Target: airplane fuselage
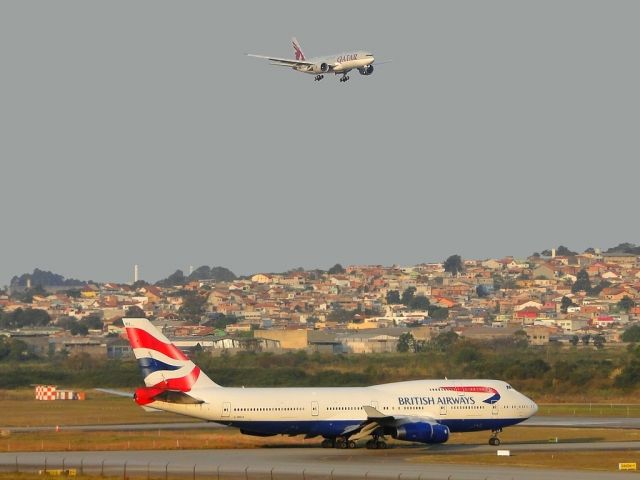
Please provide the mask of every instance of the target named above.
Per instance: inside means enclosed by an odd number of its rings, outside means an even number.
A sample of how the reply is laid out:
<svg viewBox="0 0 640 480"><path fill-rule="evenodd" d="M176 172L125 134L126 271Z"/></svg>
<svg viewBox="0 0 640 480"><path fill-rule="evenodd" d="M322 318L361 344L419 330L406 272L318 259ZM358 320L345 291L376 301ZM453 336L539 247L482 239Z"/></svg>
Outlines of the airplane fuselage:
<svg viewBox="0 0 640 480"><path fill-rule="evenodd" d="M330 438L338 436L351 426L357 426L368 418L362 406L372 406L384 415L408 417L416 421L423 419L434 420L448 427L451 432L462 432L484 430L496 430L522 422L537 412L536 404L504 382L493 380L421 380L362 387L318 388L210 388L199 391L196 396L204 403L196 404L185 404L154 401L146 406L240 428L245 433L258 435L301 434Z"/></svg>
<svg viewBox="0 0 640 480"><path fill-rule="evenodd" d="M362 51L355 51L334 55L319 57L308 59L308 61L314 64L319 65L325 64L334 66L330 70L336 74L344 73L354 69L362 69L374 63L374 56L368 52ZM305 65L292 66L293 69L301 72L315 75L316 73L311 66Z"/></svg>

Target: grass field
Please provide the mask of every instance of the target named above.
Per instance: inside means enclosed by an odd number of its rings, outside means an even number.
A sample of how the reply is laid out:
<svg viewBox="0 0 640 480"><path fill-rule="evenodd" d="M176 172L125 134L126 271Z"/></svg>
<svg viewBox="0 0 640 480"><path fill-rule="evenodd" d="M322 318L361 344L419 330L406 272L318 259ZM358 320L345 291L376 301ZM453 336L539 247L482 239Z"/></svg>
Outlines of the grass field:
<svg viewBox="0 0 640 480"><path fill-rule="evenodd" d="M33 390L5 390L0 392L0 427L18 427L37 426L109 424L183 422L198 421L191 418L165 413L154 413L146 412L136 404L132 399L103 393L91 390L87 392L87 401L35 401Z"/></svg>

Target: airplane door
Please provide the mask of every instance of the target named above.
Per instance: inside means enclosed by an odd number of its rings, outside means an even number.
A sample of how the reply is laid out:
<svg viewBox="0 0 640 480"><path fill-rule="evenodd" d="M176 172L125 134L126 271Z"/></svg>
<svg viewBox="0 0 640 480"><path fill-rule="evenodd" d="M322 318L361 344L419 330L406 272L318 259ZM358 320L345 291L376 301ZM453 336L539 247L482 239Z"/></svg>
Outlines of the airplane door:
<svg viewBox="0 0 640 480"><path fill-rule="evenodd" d="M498 415L498 404L496 403L495 402L492 406L492 415Z"/></svg>
<svg viewBox="0 0 640 480"><path fill-rule="evenodd" d="M377 410L378 408L378 402L376 401L371 401L370 403L370 407L371 406Z"/></svg>
<svg viewBox="0 0 640 480"><path fill-rule="evenodd" d="M447 410L446 405L441 405L440 408L440 416L446 416L447 414Z"/></svg>
<svg viewBox="0 0 640 480"><path fill-rule="evenodd" d="M317 401L313 401L312 400L311 405L312 416L318 416L319 414L319 405Z"/></svg>
<svg viewBox="0 0 640 480"><path fill-rule="evenodd" d="M223 405L222 413L222 417L228 417L230 416L231 404L228 402L224 402Z"/></svg>

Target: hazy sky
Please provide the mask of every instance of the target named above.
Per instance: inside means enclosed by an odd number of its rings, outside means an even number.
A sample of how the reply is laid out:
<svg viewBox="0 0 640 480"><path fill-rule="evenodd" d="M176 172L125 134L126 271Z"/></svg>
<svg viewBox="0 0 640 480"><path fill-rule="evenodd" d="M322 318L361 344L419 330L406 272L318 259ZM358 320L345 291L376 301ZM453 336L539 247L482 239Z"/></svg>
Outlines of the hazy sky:
<svg viewBox="0 0 640 480"><path fill-rule="evenodd" d="M0 285L36 266L79 279L130 281L134 262L140 264L142 278L153 281L191 265L221 265L241 273L364 263L405 264L440 260L457 253L468 259L527 254L564 243L571 248L609 247L624 241L640 243L637 209L640 165L640 65L638 61L640 2L545 1L335 2L270 1L188 2L34 2L21 0L0 2L0 198L1 202ZM353 71L347 84L329 76L321 81L243 55L247 52L291 57L290 36L297 36L307 57L353 49L369 49L379 60L394 59L366 78Z"/></svg>

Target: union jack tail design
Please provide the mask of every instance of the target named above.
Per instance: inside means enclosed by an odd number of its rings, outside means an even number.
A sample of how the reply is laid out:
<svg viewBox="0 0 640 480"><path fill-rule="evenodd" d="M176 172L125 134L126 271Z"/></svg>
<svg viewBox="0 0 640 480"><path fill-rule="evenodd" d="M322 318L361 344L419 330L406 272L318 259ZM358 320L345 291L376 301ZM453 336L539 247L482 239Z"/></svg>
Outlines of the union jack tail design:
<svg viewBox="0 0 640 480"><path fill-rule="evenodd" d="M135 356L143 374L145 386L161 390L170 390L188 392L195 389L219 386L211 380L155 327L145 318L124 318L123 320L127 335Z"/></svg>
<svg viewBox="0 0 640 480"><path fill-rule="evenodd" d="M301 48L299 43L295 37L293 37L292 40L292 44L294 49L295 55L296 60L301 61L305 61L306 59L304 54Z"/></svg>
<svg viewBox="0 0 640 480"><path fill-rule="evenodd" d="M488 398L482 401L488 404L493 404L500 400L501 396L497 390L493 388L484 386L449 386L447 387L441 387L444 389L442 390L469 393L482 393L493 394Z"/></svg>

